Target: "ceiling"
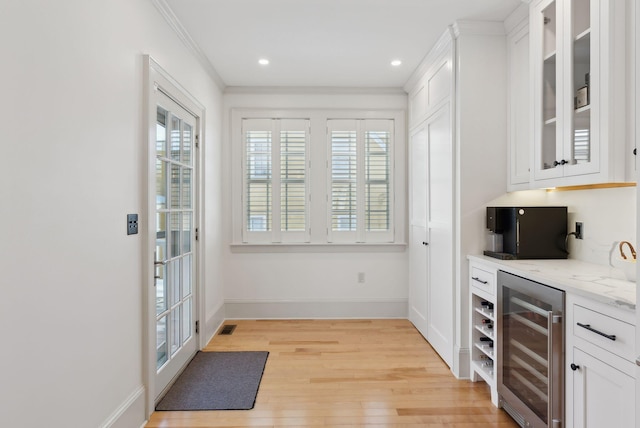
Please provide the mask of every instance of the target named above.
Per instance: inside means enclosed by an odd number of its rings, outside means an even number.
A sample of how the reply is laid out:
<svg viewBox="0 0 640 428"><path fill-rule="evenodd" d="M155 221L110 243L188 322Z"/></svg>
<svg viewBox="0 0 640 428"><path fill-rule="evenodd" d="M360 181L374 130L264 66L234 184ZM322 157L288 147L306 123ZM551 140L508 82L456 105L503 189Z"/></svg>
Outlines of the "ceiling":
<svg viewBox="0 0 640 428"><path fill-rule="evenodd" d="M485 20L502 21L520 4L522 0L164 0L163 8L169 8L169 13L213 67L226 86L358 87L402 87L449 24L457 20ZM390 64L396 58L403 62L395 68ZM264 57L271 62L265 66L257 62Z"/></svg>

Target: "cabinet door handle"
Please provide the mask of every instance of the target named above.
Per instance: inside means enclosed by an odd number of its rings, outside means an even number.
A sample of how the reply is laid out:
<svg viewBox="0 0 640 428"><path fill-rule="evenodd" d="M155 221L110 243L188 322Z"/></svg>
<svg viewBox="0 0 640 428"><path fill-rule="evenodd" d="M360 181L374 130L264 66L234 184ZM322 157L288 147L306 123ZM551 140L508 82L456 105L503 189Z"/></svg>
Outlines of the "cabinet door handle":
<svg viewBox="0 0 640 428"><path fill-rule="evenodd" d="M570 366L571 370L575 371L581 368L580 367L580 366L573 363L571 363Z"/></svg>
<svg viewBox="0 0 640 428"><path fill-rule="evenodd" d="M578 326L588 330L604 337L610 340L615 341L616 339L616 335L610 335L597 330L593 328L588 324L583 324L578 322L577 324Z"/></svg>
<svg viewBox="0 0 640 428"><path fill-rule="evenodd" d="M484 281L480 279L477 277L472 277L472 281L473 280L486 285L487 283L488 285L488 281Z"/></svg>

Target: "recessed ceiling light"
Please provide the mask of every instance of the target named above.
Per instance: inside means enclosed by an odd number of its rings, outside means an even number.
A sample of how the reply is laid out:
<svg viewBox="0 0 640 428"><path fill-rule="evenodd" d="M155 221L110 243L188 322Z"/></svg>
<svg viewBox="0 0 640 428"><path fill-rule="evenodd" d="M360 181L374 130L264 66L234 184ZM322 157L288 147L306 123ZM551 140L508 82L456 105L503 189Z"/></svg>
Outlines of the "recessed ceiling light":
<svg viewBox="0 0 640 428"><path fill-rule="evenodd" d="M402 62L401 60L393 60L392 62L391 60L391 65L395 67L401 66Z"/></svg>
<svg viewBox="0 0 640 428"><path fill-rule="evenodd" d="M269 64L269 60L265 58L261 58L263 59L259 59L258 63L261 65L267 65Z"/></svg>

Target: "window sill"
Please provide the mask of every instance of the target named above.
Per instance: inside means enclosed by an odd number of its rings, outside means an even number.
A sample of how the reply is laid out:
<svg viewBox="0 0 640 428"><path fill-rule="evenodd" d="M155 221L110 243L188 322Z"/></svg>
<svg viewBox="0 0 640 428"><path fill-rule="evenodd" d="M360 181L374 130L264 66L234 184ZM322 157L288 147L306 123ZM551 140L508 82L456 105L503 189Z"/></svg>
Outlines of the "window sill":
<svg viewBox="0 0 640 428"><path fill-rule="evenodd" d="M367 252L405 252L407 245L406 243L234 243L230 245L231 253L316 253Z"/></svg>

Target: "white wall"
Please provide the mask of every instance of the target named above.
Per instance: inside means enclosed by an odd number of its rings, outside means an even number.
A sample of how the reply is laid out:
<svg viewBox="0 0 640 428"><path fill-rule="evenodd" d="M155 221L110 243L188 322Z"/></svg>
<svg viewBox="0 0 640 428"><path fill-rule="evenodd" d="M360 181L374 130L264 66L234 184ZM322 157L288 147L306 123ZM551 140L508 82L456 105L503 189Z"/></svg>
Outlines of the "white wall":
<svg viewBox="0 0 640 428"><path fill-rule="evenodd" d="M10 427L97 427L117 420L121 410L124 414L118 425L139 426L143 423L142 356L142 257L145 232L146 146L143 140L146 124L143 115L143 54L149 54L206 107L205 176L206 195L204 225L206 244L206 306L212 313L221 300L220 269L220 177L220 90L174 34L149 0L66 1L25 0L0 3L0 95L0 145L0 223L5 227L0 244L1 289L0 306L0 425ZM142 221L140 235L126 236L126 213L139 213Z"/></svg>
<svg viewBox="0 0 640 428"><path fill-rule="evenodd" d="M226 246L224 254L226 311L228 317L330 317L407 316L408 268L406 252L403 247L388 249L360 249L356 247L345 250L315 246L311 249L302 247L285 249L277 248L250 251L232 246L232 203L231 186L227 185L224 196L223 228L226 232L224 239ZM230 112L233 108L322 109L359 109L406 110L406 94L399 91L363 91L307 89L303 91L294 89L247 89L229 88L224 97L224 120L223 181L230 184L232 175ZM403 157L396 165L403 165L399 176L406 181L404 145L401 141ZM365 284L358 283L358 272L365 272ZM405 199L406 193L398 196Z"/></svg>

